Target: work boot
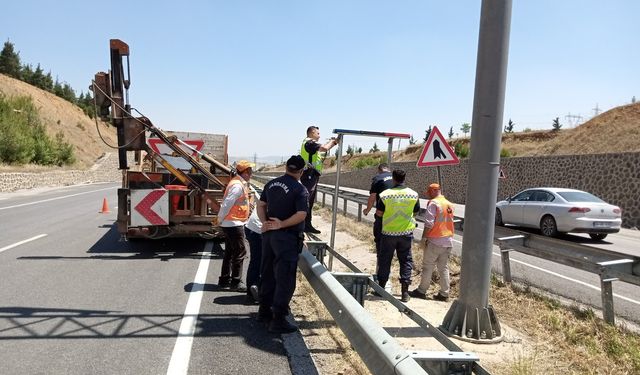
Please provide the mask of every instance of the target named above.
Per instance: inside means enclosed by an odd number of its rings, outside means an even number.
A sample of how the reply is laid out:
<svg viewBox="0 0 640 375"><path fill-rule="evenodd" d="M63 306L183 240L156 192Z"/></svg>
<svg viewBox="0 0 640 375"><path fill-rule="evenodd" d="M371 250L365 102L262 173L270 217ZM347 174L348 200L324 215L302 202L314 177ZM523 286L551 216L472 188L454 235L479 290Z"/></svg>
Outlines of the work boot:
<svg viewBox="0 0 640 375"><path fill-rule="evenodd" d="M426 293L420 292L421 291L417 288L409 292L409 296L422 299L427 299L427 297Z"/></svg>
<svg viewBox="0 0 640 375"><path fill-rule="evenodd" d="M409 284L407 283L401 283L401 301L407 303L405 302L409 302L411 298L409 292Z"/></svg>
<svg viewBox="0 0 640 375"><path fill-rule="evenodd" d="M249 292L253 299L257 302L259 301L259 289L257 285L251 285L249 289Z"/></svg>
<svg viewBox="0 0 640 375"><path fill-rule="evenodd" d="M218 286L219 288L224 289L229 289L231 285L231 281L230 277L226 276L228 277L219 277Z"/></svg>
<svg viewBox="0 0 640 375"><path fill-rule="evenodd" d="M274 315L273 318L269 324L268 331L271 333L275 333L279 334L296 332L298 329L298 327L292 324L287 320L285 316L281 315Z"/></svg>
<svg viewBox="0 0 640 375"><path fill-rule="evenodd" d="M450 297L446 296L443 295L439 293L432 296L433 300L439 301L446 302L450 299L448 298Z"/></svg>
<svg viewBox="0 0 640 375"><path fill-rule="evenodd" d="M230 289L231 291L242 292L242 293L247 292L247 289L245 283L238 279L232 279L230 283Z"/></svg>
<svg viewBox="0 0 640 375"><path fill-rule="evenodd" d="M319 234L321 233L321 231L317 229L310 225L309 225L307 226L306 226L304 231L308 233Z"/></svg>
<svg viewBox="0 0 640 375"><path fill-rule="evenodd" d="M272 319L272 313L271 308L265 305L260 305L258 311L256 319L257 322L265 323L269 323Z"/></svg>

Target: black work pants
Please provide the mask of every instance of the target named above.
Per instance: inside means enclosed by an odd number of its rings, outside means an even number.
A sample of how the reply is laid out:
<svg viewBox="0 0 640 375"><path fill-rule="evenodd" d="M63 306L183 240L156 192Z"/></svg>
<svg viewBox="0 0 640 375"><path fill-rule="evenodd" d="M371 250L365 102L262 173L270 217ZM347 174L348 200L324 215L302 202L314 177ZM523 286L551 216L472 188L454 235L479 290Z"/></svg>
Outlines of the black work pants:
<svg viewBox="0 0 640 375"><path fill-rule="evenodd" d="M382 232L382 217L374 214L373 233L376 252L376 274L377 274L379 263L380 265L380 244L382 235L381 230Z"/></svg>
<svg viewBox="0 0 640 375"><path fill-rule="evenodd" d="M307 188L309 195L309 205L306 218L305 219L305 226L307 229L312 227L312 216L313 206L315 202L317 193L317 186L319 181L320 175L318 172L313 169L308 169L304 171L300 181Z"/></svg>
<svg viewBox="0 0 640 375"><path fill-rule="evenodd" d="M413 263L411 251L412 241L412 236L391 236L382 234L381 238L380 251L378 259L378 282L382 284L387 282L389 278L390 270L394 252L396 252L400 266L400 282L404 284L411 284L411 272L413 267Z"/></svg>
<svg viewBox="0 0 640 375"><path fill-rule="evenodd" d="M296 286L296 273L299 251L302 246L302 238L298 232L294 231L280 230L268 231L262 234L263 248L261 274L261 284L259 289L259 293L261 309L266 309L270 308L275 316L284 316L288 314L289 303L294 293Z"/></svg>
<svg viewBox="0 0 640 375"><path fill-rule="evenodd" d="M227 279L233 279L238 281L241 280L243 263L246 256L246 248L244 232L244 226L237 226L233 227L221 227L225 235L225 247L220 278L224 280Z"/></svg>

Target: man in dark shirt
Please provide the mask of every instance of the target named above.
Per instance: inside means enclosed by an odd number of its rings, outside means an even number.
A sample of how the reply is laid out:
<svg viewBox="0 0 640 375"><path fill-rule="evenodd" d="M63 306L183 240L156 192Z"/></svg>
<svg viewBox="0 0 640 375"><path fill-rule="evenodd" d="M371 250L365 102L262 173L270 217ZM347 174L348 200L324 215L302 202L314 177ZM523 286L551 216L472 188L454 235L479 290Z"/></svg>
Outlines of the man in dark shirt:
<svg viewBox="0 0 640 375"><path fill-rule="evenodd" d="M372 181L370 189L370 195L368 199L367 206L363 210L363 215L368 215L370 211L373 207L380 207L379 197L380 193L394 186L392 178L392 174L389 169L388 164L382 163L377 167L378 174L372 178ZM376 248L376 255L379 256L379 251L382 226L382 216L375 213L374 214L373 234Z"/></svg>
<svg viewBox="0 0 640 375"><path fill-rule="evenodd" d="M304 237L304 222L308 208L308 191L299 181L306 163L301 156L295 155L288 159L285 174L268 182L265 186L258 205L258 215L262 223L262 241L263 245L261 273L262 283L259 289L260 306L258 312L258 321L269 322L269 332L276 333L288 333L296 331L297 327L286 320L288 313L289 303L296 288L296 273L298 256L302 249Z"/></svg>

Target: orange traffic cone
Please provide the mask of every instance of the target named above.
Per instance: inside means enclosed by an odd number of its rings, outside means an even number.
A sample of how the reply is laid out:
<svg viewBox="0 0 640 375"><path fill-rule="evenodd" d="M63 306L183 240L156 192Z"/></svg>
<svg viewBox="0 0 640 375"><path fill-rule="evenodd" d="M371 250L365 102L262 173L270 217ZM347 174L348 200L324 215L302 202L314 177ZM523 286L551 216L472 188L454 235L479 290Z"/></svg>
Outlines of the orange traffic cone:
<svg viewBox="0 0 640 375"><path fill-rule="evenodd" d="M101 213L110 213L108 205L107 200L105 197L103 200L102 208L100 212Z"/></svg>

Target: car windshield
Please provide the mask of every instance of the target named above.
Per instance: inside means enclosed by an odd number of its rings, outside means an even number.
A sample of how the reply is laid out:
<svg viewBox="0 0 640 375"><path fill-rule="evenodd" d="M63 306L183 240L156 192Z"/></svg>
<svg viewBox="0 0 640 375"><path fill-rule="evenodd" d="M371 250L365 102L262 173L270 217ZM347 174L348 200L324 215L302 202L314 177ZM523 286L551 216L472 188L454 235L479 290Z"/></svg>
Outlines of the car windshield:
<svg viewBox="0 0 640 375"><path fill-rule="evenodd" d="M587 192L582 192L568 191L566 192L558 192L557 194L569 202L585 202L606 203L603 200Z"/></svg>

